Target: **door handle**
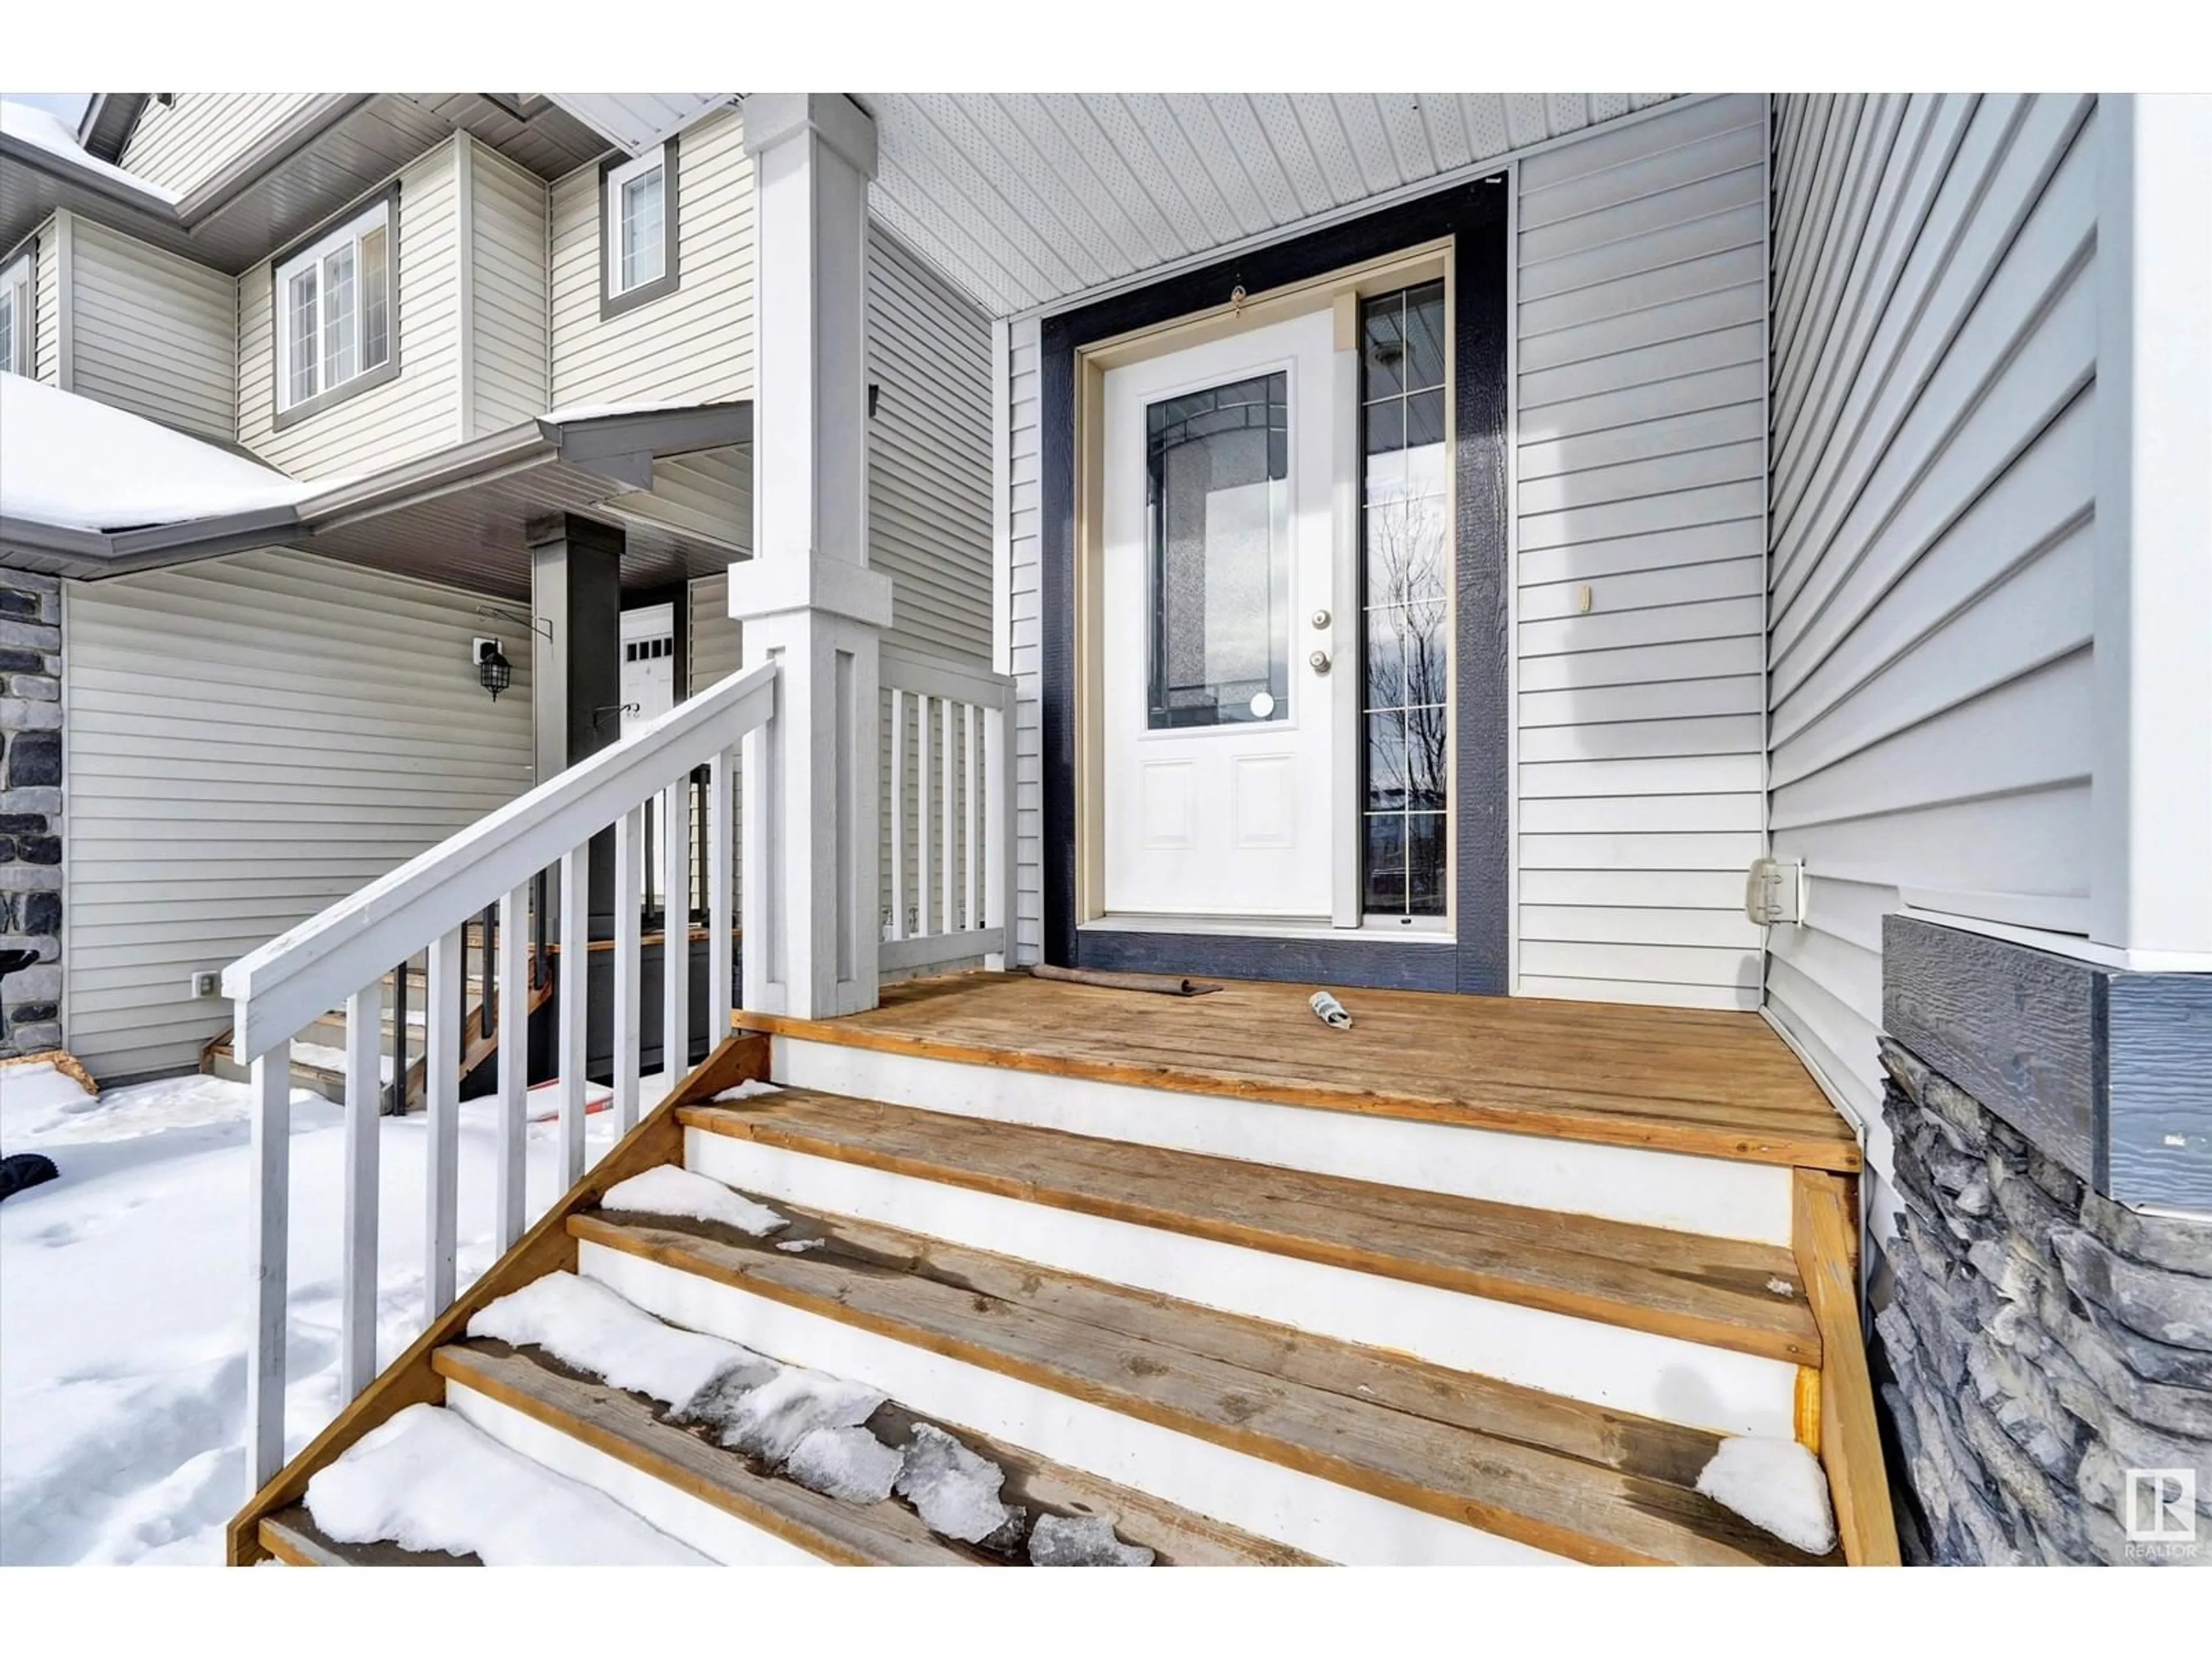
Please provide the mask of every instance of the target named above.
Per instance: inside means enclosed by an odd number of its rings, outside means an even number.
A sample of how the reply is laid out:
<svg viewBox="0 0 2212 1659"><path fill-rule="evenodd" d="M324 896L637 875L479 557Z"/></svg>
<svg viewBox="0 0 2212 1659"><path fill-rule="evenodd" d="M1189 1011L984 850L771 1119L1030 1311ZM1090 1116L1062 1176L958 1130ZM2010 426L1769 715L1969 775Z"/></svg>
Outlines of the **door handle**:
<svg viewBox="0 0 2212 1659"><path fill-rule="evenodd" d="M1310 655L1309 661L1311 667L1318 674L1326 675L1331 668L1331 660L1328 653L1322 650L1316 650Z"/></svg>

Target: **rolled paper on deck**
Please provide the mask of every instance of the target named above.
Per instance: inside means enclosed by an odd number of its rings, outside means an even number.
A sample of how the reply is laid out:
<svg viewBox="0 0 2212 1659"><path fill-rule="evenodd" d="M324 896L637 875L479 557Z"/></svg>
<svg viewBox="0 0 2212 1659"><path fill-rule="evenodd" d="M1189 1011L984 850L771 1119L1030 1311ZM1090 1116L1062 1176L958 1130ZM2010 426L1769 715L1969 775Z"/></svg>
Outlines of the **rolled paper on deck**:
<svg viewBox="0 0 2212 1659"><path fill-rule="evenodd" d="M1218 992L1222 986L1175 975L1094 970L1039 963L1031 965L1028 972L1034 977L1122 990L1182 997L1191 997Z"/></svg>
<svg viewBox="0 0 2212 1659"><path fill-rule="evenodd" d="M1352 1024L1352 1017L1334 996L1324 990L1314 994L1309 1004L1316 1016L1334 1029L1350 1030Z"/></svg>

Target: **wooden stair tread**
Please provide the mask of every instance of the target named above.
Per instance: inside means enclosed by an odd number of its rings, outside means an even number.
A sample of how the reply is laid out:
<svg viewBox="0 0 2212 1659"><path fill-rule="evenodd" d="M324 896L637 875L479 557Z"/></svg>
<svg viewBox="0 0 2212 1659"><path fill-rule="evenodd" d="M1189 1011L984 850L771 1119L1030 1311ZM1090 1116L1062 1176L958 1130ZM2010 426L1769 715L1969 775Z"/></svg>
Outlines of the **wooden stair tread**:
<svg viewBox="0 0 2212 1659"><path fill-rule="evenodd" d="M1302 986L1230 981L1216 994L1188 999L1141 995L1077 984L976 971L885 985L879 1007L830 1020L736 1011L739 1028L881 1052L1166 1090L1386 1115L1736 1160L1855 1172L1862 1163L1856 1137L1795 1057L1756 1014L1374 990L1345 991L1357 1023L1350 1031L1332 1031L1313 1018Z"/></svg>
<svg viewBox="0 0 2212 1659"><path fill-rule="evenodd" d="M470 1340L439 1348L433 1359L441 1376L488 1395L827 1560L848 1565L1002 1565L1002 1562L933 1534L911 1510L894 1500L865 1507L827 1497L787 1480L760 1474L741 1455L718 1446L697 1431L668 1422L656 1402L574 1372L535 1351ZM1094 1513L1112 1516L1123 1539L1152 1547L1164 1565L1297 1565L1312 1558L1180 1510L1176 1506L957 1427L960 1437L1007 1471L1004 1498L1060 1513ZM908 1416L894 1406L884 1408L904 1423Z"/></svg>
<svg viewBox="0 0 2212 1659"><path fill-rule="evenodd" d="M1644 1419L842 1218L793 1212L799 1224L777 1237L823 1237L823 1249L788 1252L708 1224L614 1220L590 1212L569 1218L573 1237L811 1312L1575 1559L1621 1563L1806 1564L1808 1559L1694 1492L1694 1480L1718 1443L1717 1435Z"/></svg>
<svg viewBox="0 0 2212 1659"><path fill-rule="evenodd" d="M262 1518L258 1528L260 1544L270 1555L287 1565L303 1566L472 1566L483 1565L475 1556L409 1550L392 1542L343 1543L331 1539L318 1528L304 1504L295 1504Z"/></svg>
<svg viewBox="0 0 2212 1659"><path fill-rule="evenodd" d="M678 1116L690 1127L988 1193L1395 1278L1802 1364L1818 1366L1820 1338L1788 1249L1448 1195L1005 1122L957 1116L802 1090L787 1090L736 1104L685 1108Z"/></svg>

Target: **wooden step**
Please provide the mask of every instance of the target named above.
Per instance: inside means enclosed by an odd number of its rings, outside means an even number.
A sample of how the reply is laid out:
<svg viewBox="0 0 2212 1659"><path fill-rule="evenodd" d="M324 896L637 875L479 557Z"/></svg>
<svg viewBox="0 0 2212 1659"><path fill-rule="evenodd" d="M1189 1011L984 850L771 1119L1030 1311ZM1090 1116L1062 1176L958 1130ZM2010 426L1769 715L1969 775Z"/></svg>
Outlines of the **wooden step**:
<svg viewBox="0 0 2212 1659"><path fill-rule="evenodd" d="M262 1547L281 1562L297 1566L471 1566L483 1565L475 1556L411 1551L389 1542L343 1543L331 1540L319 1528L303 1504L293 1504L260 1520L258 1531Z"/></svg>
<svg viewBox="0 0 2212 1659"><path fill-rule="evenodd" d="M577 1374L536 1352L472 1340L440 1348L432 1358L439 1375L537 1420L823 1559L843 1565L1004 1565L991 1556L933 1534L912 1510L896 1501L860 1506L824 1496L789 1480L760 1474L744 1459L696 1431L668 1422L654 1401ZM1124 1540L1150 1546L1166 1565L1297 1565L1311 1559L1127 1490L957 1428L961 1438L1009 1471L1004 1498L1060 1514L1109 1514Z"/></svg>
<svg viewBox="0 0 2212 1659"><path fill-rule="evenodd" d="M1855 1172L1862 1162L1856 1135L1759 1015L1413 992L1343 989L1356 1023L1349 1031L1323 1027L1308 1008L1309 985L1228 981L1215 994L1180 1000L1006 974L969 972L885 985L879 1007L829 1020L738 1010L738 1025L811 1043L1146 1088L1382 1115L1759 1164Z"/></svg>
<svg viewBox="0 0 2212 1659"><path fill-rule="evenodd" d="M571 1216L568 1231L587 1250L594 1247L824 1318L1559 1556L1600 1563L1806 1564L1807 1558L1694 1492L1694 1480L1718 1443L1716 1435L1615 1412L889 1229L801 1212L797 1233L825 1241L816 1249L791 1252L712 1226L615 1221L596 1212Z"/></svg>
<svg viewBox="0 0 2212 1659"><path fill-rule="evenodd" d="M1785 1361L1817 1367L1820 1340L1789 1249L1381 1185L1267 1165L788 1089L736 1105L685 1108L678 1115L688 1127L890 1172Z"/></svg>

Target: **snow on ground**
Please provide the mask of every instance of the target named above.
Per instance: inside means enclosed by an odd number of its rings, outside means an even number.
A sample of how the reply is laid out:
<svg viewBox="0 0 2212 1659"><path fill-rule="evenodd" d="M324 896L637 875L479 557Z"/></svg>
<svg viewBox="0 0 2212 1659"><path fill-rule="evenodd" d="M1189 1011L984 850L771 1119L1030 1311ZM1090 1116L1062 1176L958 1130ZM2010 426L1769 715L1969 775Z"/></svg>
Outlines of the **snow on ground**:
<svg viewBox="0 0 2212 1659"><path fill-rule="evenodd" d="M488 1565L710 1565L710 1562L598 1491L559 1475L493 1440L450 1411L417 1403L369 1434L309 1482L304 1502L319 1528L337 1542L392 1541L413 1551L477 1556Z"/></svg>
<svg viewBox="0 0 2212 1659"><path fill-rule="evenodd" d="M1794 1441L1767 1437L1735 1437L1723 1438L1696 1482L1697 1490L1789 1544L1816 1558L1828 1554L1838 1542L1827 1483L1819 1462L1808 1449Z"/></svg>
<svg viewBox="0 0 2212 1659"><path fill-rule="evenodd" d="M59 1165L61 1177L0 1203L0 1564L218 1562L222 1527L245 1497L244 1350L251 1285L246 1249L248 1089L198 1075L107 1091L95 1099L54 1086L40 1067L0 1068L0 1152L44 1152ZM298 1450L337 1411L343 1152L339 1109L304 1091L294 1093L288 1454ZM394 1359L421 1328L424 1123L420 1115L382 1122L380 1356ZM459 1263L465 1285L492 1261L495 1108L486 1099L461 1106ZM528 1129L528 1197L534 1215L562 1191L556 1124ZM611 1113L586 1120L592 1157L613 1141Z"/></svg>

